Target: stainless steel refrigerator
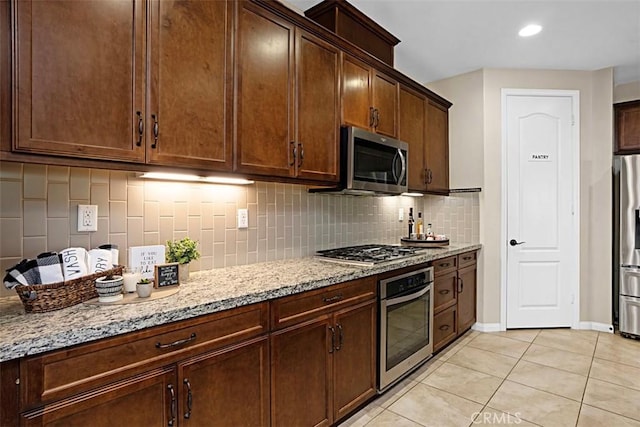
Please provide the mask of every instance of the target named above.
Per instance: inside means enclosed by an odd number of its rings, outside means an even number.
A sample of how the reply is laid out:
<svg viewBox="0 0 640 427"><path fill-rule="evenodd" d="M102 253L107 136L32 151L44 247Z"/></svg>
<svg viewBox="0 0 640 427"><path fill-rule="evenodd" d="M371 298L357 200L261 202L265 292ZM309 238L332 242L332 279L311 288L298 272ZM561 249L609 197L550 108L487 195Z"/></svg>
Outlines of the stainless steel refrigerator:
<svg viewBox="0 0 640 427"><path fill-rule="evenodd" d="M619 312L619 331L624 336L632 336L640 338L640 155L620 156L620 191L619 195L620 205L620 231L619 235L620 245L619 257L620 261Z"/></svg>

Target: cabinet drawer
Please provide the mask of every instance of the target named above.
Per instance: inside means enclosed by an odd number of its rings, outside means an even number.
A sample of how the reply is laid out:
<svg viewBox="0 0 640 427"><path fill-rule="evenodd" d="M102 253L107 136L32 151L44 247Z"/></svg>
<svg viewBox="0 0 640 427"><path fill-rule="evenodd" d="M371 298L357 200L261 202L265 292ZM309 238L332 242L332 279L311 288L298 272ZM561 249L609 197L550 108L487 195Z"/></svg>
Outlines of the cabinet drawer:
<svg viewBox="0 0 640 427"><path fill-rule="evenodd" d="M439 275L447 273L451 271L455 271L457 268L458 256L452 256L450 257L444 258L437 260L433 261L434 272L434 276L439 276Z"/></svg>
<svg viewBox="0 0 640 427"><path fill-rule="evenodd" d="M453 271L439 276L434 281L434 313L438 313L444 309L456 304L457 271Z"/></svg>
<svg viewBox="0 0 640 427"><path fill-rule="evenodd" d="M438 350L457 337L456 316L456 307L453 306L434 316L434 351Z"/></svg>
<svg viewBox="0 0 640 427"><path fill-rule="evenodd" d="M268 303L264 302L148 329L124 335L24 359L21 363L21 406L24 410L106 384L207 351L242 341L268 331Z"/></svg>
<svg viewBox="0 0 640 427"><path fill-rule="evenodd" d="M477 251L472 251L474 252L469 252L461 254L458 255L458 266L461 268L466 266L471 265L477 262Z"/></svg>
<svg viewBox="0 0 640 427"><path fill-rule="evenodd" d="M324 288L286 297L271 302L271 323L272 329L278 329L307 320L319 315L328 313L344 306L355 304L376 298L376 277L367 277Z"/></svg>

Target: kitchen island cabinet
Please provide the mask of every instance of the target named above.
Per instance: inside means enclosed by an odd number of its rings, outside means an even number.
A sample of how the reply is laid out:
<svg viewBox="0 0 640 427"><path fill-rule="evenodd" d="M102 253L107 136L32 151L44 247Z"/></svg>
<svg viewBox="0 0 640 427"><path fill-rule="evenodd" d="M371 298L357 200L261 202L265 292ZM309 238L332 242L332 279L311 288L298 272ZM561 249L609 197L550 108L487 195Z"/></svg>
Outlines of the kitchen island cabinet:
<svg viewBox="0 0 640 427"><path fill-rule="evenodd" d="M272 426L316 426L331 425L349 413L375 395L376 327L376 279L371 277L273 301L272 326L282 329L271 334L272 380Z"/></svg>

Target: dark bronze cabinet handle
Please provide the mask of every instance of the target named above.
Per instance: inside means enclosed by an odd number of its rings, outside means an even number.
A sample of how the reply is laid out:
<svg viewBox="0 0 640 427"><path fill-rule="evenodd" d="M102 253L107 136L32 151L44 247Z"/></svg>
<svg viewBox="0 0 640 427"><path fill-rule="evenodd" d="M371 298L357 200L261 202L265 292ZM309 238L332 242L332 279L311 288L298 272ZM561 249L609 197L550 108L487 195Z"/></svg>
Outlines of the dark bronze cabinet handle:
<svg viewBox="0 0 640 427"><path fill-rule="evenodd" d="M142 140L144 132L144 122L142 117L142 113L139 111L137 111L136 114L138 117L138 139L136 143L137 146L140 147L142 143Z"/></svg>
<svg viewBox="0 0 640 427"><path fill-rule="evenodd" d="M154 141L151 147L151 148L155 148L157 147L159 132L159 127L158 118L156 114L152 114L151 116L154 122L153 125L153 133Z"/></svg>
<svg viewBox="0 0 640 427"><path fill-rule="evenodd" d="M342 293L337 295L329 298L325 297L323 297L323 302L328 303L336 302L341 300L343 297Z"/></svg>
<svg viewBox="0 0 640 427"><path fill-rule="evenodd" d="M167 387L170 393L171 397L171 418L168 423L168 426L171 427L175 425L176 417L176 397L173 385L169 384Z"/></svg>
<svg viewBox="0 0 640 427"><path fill-rule="evenodd" d="M462 293L464 285L463 280L462 278L458 278L458 293Z"/></svg>
<svg viewBox="0 0 640 427"><path fill-rule="evenodd" d="M473 259L473 256L466 256L462 258L462 259L466 261L466 260L470 260Z"/></svg>
<svg viewBox="0 0 640 427"><path fill-rule="evenodd" d="M370 107L369 110L369 116L370 120L369 123L369 127L374 128L375 126L375 109L372 107Z"/></svg>
<svg viewBox="0 0 640 427"><path fill-rule="evenodd" d="M447 289L443 289L445 290L441 290L438 292L442 295L445 295L449 293L450 291Z"/></svg>
<svg viewBox="0 0 640 427"><path fill-rule="evenodd" d="M339 333L338 342L338 346L334 348L337 351L341 350L343 342L343 329L341 325L340 324L336 324L336 329L337 327Z"/></svg>
<svg viewBox="0 0 640 427"><path fill-rule="evenodd" d="M431 169L427 169L427 184L431 184L432 182L433 176L432 171Z"/></svg>
<svg viewBox="0 0 640 427"><path fill-rule="evenodd" d="M379 115L379 111L376 107L376 109L374 109L374 127L377 128L379 127L379 121L380 117Z"/></svg>
<svg viewBox="0 0 640 427"><path fill-rule="evenodd" d="M180 346L190 342L196 339L196 333L192 333L189 338L187 338L180 340L167 344L163 344L159 342L155 343L155 347L159 349L163 349L168 348Z"/></svg>
<svg viewBox="0 0 640 427"><path fill-rule="evenodd" d="M304 147L302 143L298 143L298 151L299 157L298 168L301 167L304 159Z"/></svg>
<svg viewBox="0 0 640 427"><path fill-rule="evenodd" d="M443 325L438 328L442 331L445 331L449 329L449 325Z"/></svg>
<svg viewBox="0 0 640 427"><path fill-rule="evenodd" d="M335 348L335 329L331 326L328 327L331 332L331 348L329 349L329 353L333 353Z"/></svg>
<svg viewBox="0 0 640 427"><path fill-rule="evenodd" d="M191 386L189 381L186 377L183 381L183 384L186 385L188 391L187 396L187 410L184 415L184 419L189 419L192 411L192 393Z"/></svg>
<svg viewBox="0 0 640 427"><path fill-rule="evenodd" d="M292 148L292 156L289 166L294 166L296 162L297 154L297 146L295 142L296 141L291 141L290 144Z"/></svg>
<svg viewBox="0 0 640 427"><path fill-rule="evenodd" d="M447 267L451 266L451 263L443 263L439 264L439 267Z"/></svg>

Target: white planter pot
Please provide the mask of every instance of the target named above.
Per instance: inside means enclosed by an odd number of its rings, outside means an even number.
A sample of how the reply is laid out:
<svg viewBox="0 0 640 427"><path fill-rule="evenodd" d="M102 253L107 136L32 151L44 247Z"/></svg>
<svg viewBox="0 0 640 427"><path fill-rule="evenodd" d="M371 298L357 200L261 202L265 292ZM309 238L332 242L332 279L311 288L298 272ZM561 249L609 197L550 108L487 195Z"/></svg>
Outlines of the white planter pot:
<svg viewBox="0 0 640 427"><path fill-rule="evenodd" d="M138 283L137 285L136 283L136 290L139 298L146 298L150 296L152 292L153 288L153 283L142 284Z"/></svg>

